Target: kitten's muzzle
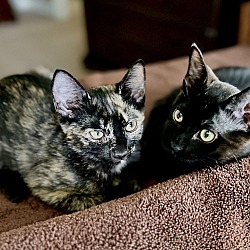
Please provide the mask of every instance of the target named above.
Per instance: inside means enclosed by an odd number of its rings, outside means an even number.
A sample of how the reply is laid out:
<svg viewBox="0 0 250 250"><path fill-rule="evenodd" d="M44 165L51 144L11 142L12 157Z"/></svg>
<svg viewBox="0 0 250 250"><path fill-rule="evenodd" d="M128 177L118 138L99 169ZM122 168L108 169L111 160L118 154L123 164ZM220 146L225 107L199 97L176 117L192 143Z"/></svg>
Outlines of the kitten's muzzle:
<svg viewBox="0 0 250 250"><path fill-rule="evenodd" d="M167 152L174 156L175 157L177 157L183 153L185 146L185 145L180 144L176 144L172 142L171 141L170 145L166 145L165 143L162 143L163 149Z"/></svg>
<svg viewBox="0 0 250 250"><path fill-rule="evenodd" d="M176 153L181 153L183 151L184 147L184 145L179 144L177 145L171 142L171 148L173 152L173 153L178 154Z"/></svg>
<svg viewBox="0 0 250 250"><path fill-rule="evenodd" d="M112 147L111 150L111 156L112 160L116 162L119 161L124 160L128 157L129 153L127 149L125 147L119 146L115 146L117 147Z"/></svg>

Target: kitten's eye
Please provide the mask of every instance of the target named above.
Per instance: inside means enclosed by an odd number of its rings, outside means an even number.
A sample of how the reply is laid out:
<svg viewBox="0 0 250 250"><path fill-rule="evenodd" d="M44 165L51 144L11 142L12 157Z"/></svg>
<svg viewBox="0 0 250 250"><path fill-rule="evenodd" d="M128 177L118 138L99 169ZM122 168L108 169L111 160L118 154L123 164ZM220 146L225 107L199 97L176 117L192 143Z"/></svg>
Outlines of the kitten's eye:
<svg viewBox="0 0 250 250"><path fill-rule="evenodd" d="M99 130L93 130L88 133L94 138L92 139L101 139L104 135L104 133Z"/></svg>
<svg viewBox="0 0 250 250"><path fill-rule="evenodd" d="M209 130L205 129L204 129L202 130L201 130L199 135L201 140L205 141L203 142L212 143L210 142L214 141L215 137L215 133Z"/></svg>
<svg viewBox="0 0 250 250"><path fill-rule="evenodd" d="M178 122L176 123L181 123L183 120L183 116L179 109L175 109L173 113L173 117L174 121Z"/></svg>
<svg viewBox="0 0 250 250"><path fill-rule="evenodd" d="M127 132L133 132L137 127L137 122L135 121L129 121L126 126L126 128L125 128Z"/></svg>

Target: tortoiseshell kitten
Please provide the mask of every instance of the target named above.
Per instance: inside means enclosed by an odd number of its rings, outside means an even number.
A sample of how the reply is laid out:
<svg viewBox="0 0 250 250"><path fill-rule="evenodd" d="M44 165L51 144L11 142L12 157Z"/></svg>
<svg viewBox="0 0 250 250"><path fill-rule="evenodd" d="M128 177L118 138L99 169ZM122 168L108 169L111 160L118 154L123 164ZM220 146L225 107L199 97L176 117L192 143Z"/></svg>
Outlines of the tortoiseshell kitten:
<svg viewBox="0 0 250 250"><path fill-rule="evenodd" d="M188 69L181 88L176 90L169 96L159 101L151 113L143 138L142 165L152 166L147 169L146 176L154 177L160 181L176 177L182 174L208 167L223 164L246 156L250 154L250 81L250 69L242 67L228 67L216 69L215 73L205 62L201 52L196 44L192 44L190 53ZM216 74L222 79L220 80L216 75Z"/></svg>
<svg viewBox="0 0 250 250"><path fill-rule="evenodd" d="M138 191L140 187L133 178L133 163L140 159L141 141L143 129L145 93L145 69L143 60L137 60L119 83L100 86L87 90L70 74L63 70L56 70L52 79L37 73L10 76L0 80L0 170L0 178L5 184L9 184L5 191L9 195L21 195L22 191L15 192L14 188L8 192L8 187L15 186L15 181L20 175L26 184L28 189L43 201L55 207L71 212L85 209L111 199ZM14 179L9 181L3 180L6 173ZM18 196L13 199L19 200Z"/></svg>

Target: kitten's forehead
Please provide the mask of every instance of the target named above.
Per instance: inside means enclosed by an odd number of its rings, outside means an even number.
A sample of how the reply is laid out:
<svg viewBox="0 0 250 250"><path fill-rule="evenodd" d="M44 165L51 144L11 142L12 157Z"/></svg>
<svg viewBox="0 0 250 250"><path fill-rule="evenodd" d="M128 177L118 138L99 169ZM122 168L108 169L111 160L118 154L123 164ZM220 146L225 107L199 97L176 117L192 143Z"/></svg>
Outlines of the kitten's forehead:
<svg viewBox="0 0 250 250"><path fill-rule="evenodd" d="M110 116L116 114L123 117L126 121L128 118L127 112L129 108L128 102L127 104L122 98L122 96L115 92L115 87L113 86L104 86L93 90L93 94L91 98L91 102L93 106L97 111L102 112L103 115Z"/></svg>
<svg viewBox="0 0 250 250"><path fill-rule="evenodd" d="M240 90L234 86L228 83L219 81L220 80L214 80L205 90L205 96L206 96L215 102L215 101L219 103L220 102L222 102L231 96L235 94L240 92Z"/></svg>
<svg viewBox="0 0 250 250"><path fill-rule="evenodd" d="M178 104L187 108L187 106L195 106L195 110L203 109L208 106L211 106L218 105L233 95L240 92L240 90L236 87L228 83L219 81L220 80L216 79L206 86L203 90L198 93L200 94L195 95L190 98L186 98L185 94L181 91L180 91L175 100L174 104Z"/></svg>
<svg viewBox="0 0 250 250"><path fill-rule="evenodd" d="M112 129L112 122L109 120L103 119L105 118L100 118L99 121L99 125L101 129L103 129L111 131Z"/></svg>

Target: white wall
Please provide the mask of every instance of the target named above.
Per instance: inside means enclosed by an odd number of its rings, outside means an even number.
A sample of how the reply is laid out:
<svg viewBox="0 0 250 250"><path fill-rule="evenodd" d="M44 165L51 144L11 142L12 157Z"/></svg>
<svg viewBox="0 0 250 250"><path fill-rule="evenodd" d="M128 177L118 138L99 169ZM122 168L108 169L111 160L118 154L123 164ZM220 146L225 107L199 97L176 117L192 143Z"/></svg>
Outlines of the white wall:
<svg viewBox="0 0 250 250"><path fill-rule="evenodd" d="M29 11L35 12L44 15L50 16L53 18L60 19L64 19L68 17L69 13L69 5L68 1L71 1L69 0L9 0L10 3L13 9L18 12Z"/></svg>

